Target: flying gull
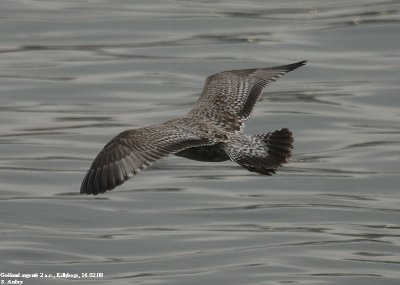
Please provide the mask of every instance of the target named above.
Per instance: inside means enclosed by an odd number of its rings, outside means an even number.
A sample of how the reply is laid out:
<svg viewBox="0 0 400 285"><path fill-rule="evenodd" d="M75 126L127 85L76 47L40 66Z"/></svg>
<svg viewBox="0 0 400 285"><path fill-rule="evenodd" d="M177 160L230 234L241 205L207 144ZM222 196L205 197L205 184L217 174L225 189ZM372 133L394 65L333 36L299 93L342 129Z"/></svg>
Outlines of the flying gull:
<svg viewBox="0 0 400 285"><path fill-rule="evenodd" d="M96 157L83 180L80 190L80 194L91 194L96 195L113 189L155 162L172 154L193 160L215 162L230 160L235 162L250 171L265 175L271 175L290 158L293 140L292 133L286 128L267 133L258 134L250 136L243 134L244 123L250 116L253 108L265 87L285 74L306 64L307 60L291 64L274 67L225 71L210 76L206 79L203 91L198 100L186 116L155 125L126 131L119 134L108 143L104 147Z"/></svg>

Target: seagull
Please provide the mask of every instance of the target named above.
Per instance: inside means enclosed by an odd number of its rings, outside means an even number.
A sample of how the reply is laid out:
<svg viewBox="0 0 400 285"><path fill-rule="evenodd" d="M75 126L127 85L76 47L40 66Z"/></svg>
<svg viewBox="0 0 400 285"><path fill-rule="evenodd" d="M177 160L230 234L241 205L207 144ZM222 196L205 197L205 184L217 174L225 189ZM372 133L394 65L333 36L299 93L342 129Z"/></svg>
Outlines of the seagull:
<svg viewBox="0 0 400 285"><path fill-rule="evenodd" d="M124 131L107 143L94 160L84 178L79 193L96 195L113 189L152 164L156 161L173 154L177 156L199 161L218 162L229 160L235 162L249 171L265 175L271 175L290 158L293 140L290 129L284 128L271 132L248 136L243 133L244 124L249 118L256 103L265 87L285 74L306 64L305 60L292 64L274 67L225 71L210 76L206 79L203 91L192 109L185 116L162 123L141 128Z"/></svg>

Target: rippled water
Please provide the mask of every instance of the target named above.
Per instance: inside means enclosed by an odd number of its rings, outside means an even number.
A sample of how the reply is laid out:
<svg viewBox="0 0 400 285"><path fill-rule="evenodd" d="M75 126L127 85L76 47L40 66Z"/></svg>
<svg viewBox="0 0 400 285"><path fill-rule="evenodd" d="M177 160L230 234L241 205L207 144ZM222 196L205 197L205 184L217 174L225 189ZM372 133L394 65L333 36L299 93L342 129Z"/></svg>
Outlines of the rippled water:
<svg viewBox="0 0 400 285"><path fill-rule="evenodd" d="M318 284L400 284L400 206L399 184L400 110L399 1L172 1L63 1L5 0L0 6L0 273L103 273L104 277L75 280L79 284ZM248 172L234 163L203 163L172 157L161 161L114 191L94 197L78 195L81 181L94 156L107 141L122 130L157 123L187 112L200 93L206 76L224 70L287 64L308 58L309 64L287 75L269 87L246 127L246 133L251 134L287 127L295 133L294 159L273 177L266 177ZM17 278L27 284L57 284L65 281L61 278ZM0 277L5 282L14 278Z"/></svg>

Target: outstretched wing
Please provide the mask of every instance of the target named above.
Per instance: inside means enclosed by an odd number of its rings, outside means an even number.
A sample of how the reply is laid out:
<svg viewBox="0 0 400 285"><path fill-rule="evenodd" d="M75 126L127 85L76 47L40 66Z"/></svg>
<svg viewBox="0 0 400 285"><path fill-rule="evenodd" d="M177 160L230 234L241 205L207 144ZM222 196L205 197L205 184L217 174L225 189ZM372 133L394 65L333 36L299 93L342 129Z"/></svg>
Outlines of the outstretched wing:
<svg viewBox="0 0 400 285"><path fill-rule="evenodd" d="M96 195L112 189L121 184L131 177L147 167L157 160L190 147L194 147L212 143L209 139L203 138L192 133L187 129L173 124L163 123L165 124L151 126L122 132L111 140L101 151L94 160L83 181L80 190L81 194L91 194Z"/></svg>
<svg viewBox="0 0 400 285"><path fill-rule="evenodd" d="M206 79L205 85L201 95L194 107L189 114L194 116L198 115L203 116L211 120L217 125L228 131L234 131L239 130L242 124L250 115L254 106L263 90L269 83L274 81L285 74L305 64L308 61L302 61L288 65L266 68L225 71L211 76Z"/></svg>

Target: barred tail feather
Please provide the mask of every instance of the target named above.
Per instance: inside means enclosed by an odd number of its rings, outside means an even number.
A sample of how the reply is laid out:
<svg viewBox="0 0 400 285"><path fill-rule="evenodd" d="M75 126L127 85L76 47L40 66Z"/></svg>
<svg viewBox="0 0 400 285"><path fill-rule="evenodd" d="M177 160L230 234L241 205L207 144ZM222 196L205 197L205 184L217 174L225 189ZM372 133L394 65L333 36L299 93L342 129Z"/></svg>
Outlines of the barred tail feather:
<svg viewBox="0 0 400 285"><path fill-rule="evenodd" d="M259 134L249 137L241 136L233 140L232 143L227 146L227 152L230 158L251 172L255 172L260 174L269 175L276 173L276 170L284 164L288 162L288 160L291 156L291 150L293 147L293 137L291 132L286 128L269 133L263 134Z"/></svg>

